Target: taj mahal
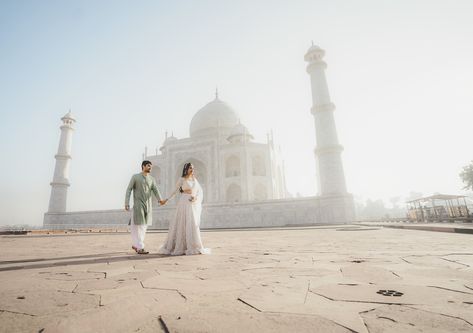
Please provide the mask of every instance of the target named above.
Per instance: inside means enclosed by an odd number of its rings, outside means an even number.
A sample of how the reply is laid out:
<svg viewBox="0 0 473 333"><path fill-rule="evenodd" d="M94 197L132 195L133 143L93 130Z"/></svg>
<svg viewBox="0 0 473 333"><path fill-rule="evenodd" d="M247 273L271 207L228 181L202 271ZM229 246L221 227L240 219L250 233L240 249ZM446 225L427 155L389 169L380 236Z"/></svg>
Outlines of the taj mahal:
<svg viewBox="0 0 473 333"><path fill-rule="evenodd" d="M272 134L268 136L266 142L255 142L254 137L230 105L220 99L217 90L214 99L197 111L189 124L189 138L177 138L167 133L161 147L152 155L145 149L143 159L150 160L153 165L152 174L156 179L162 193L172 192L185 162L192 162L197 170L197 176L205 194L201 228L229 228L308 225L332 223L347 223L354 220L353 196L347 192L341 156L343 148L338 141L334 115L335 107L330 98L325 74L326 64L324 60L325 51L318 46L312 45L303 58L307 63L307 72L310 76L312 96L312 106L310 110L314 118L316 142L315 150L317 185L318 196L301 198L290 198L286 188L284 162L279 149L275 147ZM69 171L71 156L71 142L76 118L69 112L62 119L61 134L53 177L49 207L44 216L44 227L50 229L113 228L126 225L130 215L122 209L98 211L67 212L67 191L70 186ZM166 229L173 217L174 207L172 202L160 208L154 203L153 228Z"/></svg>
<svg viewBox="0 0 473 333"><path fill-rule="evenodd" d="M271 199L281 199L286 197L283 163L279 152L275 149L272 139L268 138L268 143L261 143L253 142L253 137L246 127L241 123L235 111L226 103L220 100L216 91L215 99L199 110L194 116L190 124L190 138L178 139L173 136L167 136L160 150L162 154L151 156L145 151L143 159L150 160L153 164L152 174L157 179L159 187L166 193L172 192L175 180L179 178L184 163L188 161L193 163L196 168L199 181L203 187L206 202L225 202L230 203L250 201L259 201Z"/></svg>

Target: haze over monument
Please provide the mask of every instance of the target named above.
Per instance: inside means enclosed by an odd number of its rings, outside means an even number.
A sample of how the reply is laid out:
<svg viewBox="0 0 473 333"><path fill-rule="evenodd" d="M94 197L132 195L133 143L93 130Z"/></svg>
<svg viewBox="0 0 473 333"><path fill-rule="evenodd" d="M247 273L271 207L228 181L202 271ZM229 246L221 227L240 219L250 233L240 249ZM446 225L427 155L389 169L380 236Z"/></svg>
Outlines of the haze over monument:
<svg viewBox="0 0 473 333"><path fill-rule="evenodd" d="M468 1L456 1L455 6L439 1L399 2L395 5L370 1L354 4L346 1L322 2L301 2L297 7L289 2L267 2L252 3L183 2L179 4L144 2L139 6L125 3L73 4L4 3L0 5L0 46L1 50L0 107L2 210L1 224L29 223L39 225L47 208L61 117L71 108L76 118L69 195L69 211L120 208L129 174L137 170L145 145L152 151L162 146L166 129L180 139L188 136L188 125L197 108L209 101L218 85L221 97L236 109L253 136L261 142L272 128L285 159L287 188L291 194L312 195L316 194L313 150L315 143L309 84L302 56L312 40L327 51L327 75L332 99L337 107L335 114L339 138L345 149L342 155L348 189L353 194L374 198L407 195L408 191L462 193L458 172L471 158L466 151L471 124L473 73L471 64L473 24L469 18L473 5Z"/></svg>

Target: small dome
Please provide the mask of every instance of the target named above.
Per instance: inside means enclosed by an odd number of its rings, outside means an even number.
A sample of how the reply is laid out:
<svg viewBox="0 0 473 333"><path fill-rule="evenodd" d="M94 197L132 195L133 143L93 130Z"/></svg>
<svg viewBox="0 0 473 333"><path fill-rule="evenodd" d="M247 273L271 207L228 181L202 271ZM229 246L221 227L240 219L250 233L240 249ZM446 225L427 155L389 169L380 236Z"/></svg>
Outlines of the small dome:
<svg viewBox="0 0 473 333"><path fill-rule="evenodd" d="M248 130L247 127L240 123L239 123L235 126L234 126L231 132L231 135L251 135Z"/></svg>
<svg viewBox="0 0 473 333"><path fill-rule="evenodd" d="M178 138L173 135L173 134L172 132L171 136L168 136L167 131L166 133L166 137L163 143L163 146L165 146L174 142L178 141Z"/></svg>
<svg viewBox="0 0 473 333"><path fill-rule="evenodd" d="M312 45L308 50L305 55L304 57L305 61L321 60L325 55L325 51L323 49L316 45Z"/></svg>
<svg viewBox="0 0 473 333"><path fill-rule="evenodd" d="M164 142L164 144L165 144L179 140L176 138L178 137L173 136L169 136L171 137L166 138Z"/></svg>
<svg viewBox="0 0 473 333"><path fill-rule="evenodd" d="M230 129L238 124L238 117L235 111L226 103L222 101L217 97L214 100L207 104L196 113L192 119L190 126L190 136L192 137L208 133L211 130L219 128Z"/></svg>
<svg viewBox="0 0 473 333"><path fill-rule="evenodd" d="M227 140L231 142L243 141L247 142L255 138L250 134L250 133L246 126L240 123L237 124L237 125L233 127L229 136Z"/></svg>
<svg viewBox="0 0 473 333"><path fill-rule="evenodd" d="M75 119L72 114L70 109L69 112L60 119L63 120L70 120L75 121Z"/></svg>
<svg viewBox="0 0 473 333"><path fill-rule="evenodd" d="M172 134L168 137L166 131L166 137L162 145L159 149L161 151L163 151L167 145L171 144L178 141L178 138L176 137Z"/></svg>
<svg viewBox="0 0 473 333"><path fill-rule="evenodd" d="M312 44L310 48L309 48L307 52L318 51L325 51L317 45Z"/></svg>

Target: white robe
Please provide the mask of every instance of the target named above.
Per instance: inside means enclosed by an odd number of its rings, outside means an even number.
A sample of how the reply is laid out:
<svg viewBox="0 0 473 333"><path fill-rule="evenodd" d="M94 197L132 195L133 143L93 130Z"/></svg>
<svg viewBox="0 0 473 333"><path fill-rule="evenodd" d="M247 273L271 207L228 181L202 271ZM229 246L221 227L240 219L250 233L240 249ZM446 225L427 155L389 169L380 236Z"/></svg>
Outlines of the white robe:
<svg viewBox="0 0 473 333"><path fill-rule="evenodd" d="M200 231L200 222L202 209L203 191L199 183L196 178L190 179L180 178L176 185L175 191L171 194L170 199L178 192L181 186L184 191L190 189L193 194L180 193L179 196L174 220L170 222L167 238L163 246L159 249L158 253L163 254L177 255L210 254L210 249L204 248L201 240ZM190 202L192 196L195 200Z"/></svg>

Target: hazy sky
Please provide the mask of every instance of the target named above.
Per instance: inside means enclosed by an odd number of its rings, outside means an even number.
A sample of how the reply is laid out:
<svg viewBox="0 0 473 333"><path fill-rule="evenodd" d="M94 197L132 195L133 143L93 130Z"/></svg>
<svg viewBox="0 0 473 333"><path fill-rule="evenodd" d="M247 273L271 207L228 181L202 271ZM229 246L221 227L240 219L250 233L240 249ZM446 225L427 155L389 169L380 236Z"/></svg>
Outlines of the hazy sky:
<svg viewBox="0 0 473 333"><path fill-rule="evenodd" d="M411 191L423 192L464 193L457 173L473 158L471 146L473 111L473 1L394 0L282 1L11 1L1 0L0 8L0 224L41 224L43 214L47 209L59 135L60 118L71 108L77 119L73 142L68 208L72 211L122 208L127 183L131 174L138 171L144 146L153 151L162 144L166 129L180 138L188 136L190 121L197 110L213 99L215 87L219 87L220 97L234 108L258 141L265 141L266 132L273 129L276 142L281 146L286 165L287 187L292 194L315 195L315 133L311 107L310 84L303 57L312 41L326 50L327 76L332 99L337 108L335 114L340 142L344 145L343 159L349 192L361 198L387 198L407 195Z"/></svg>

